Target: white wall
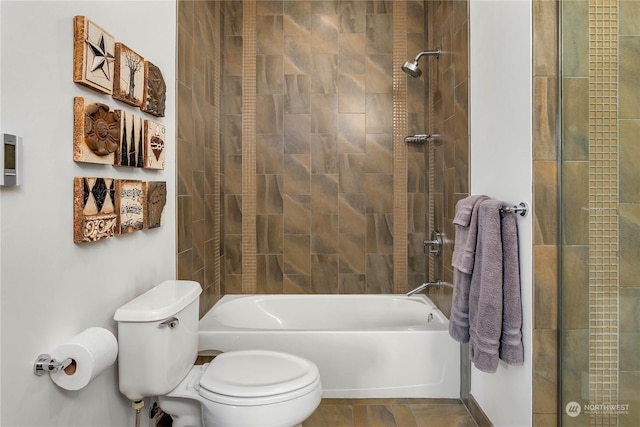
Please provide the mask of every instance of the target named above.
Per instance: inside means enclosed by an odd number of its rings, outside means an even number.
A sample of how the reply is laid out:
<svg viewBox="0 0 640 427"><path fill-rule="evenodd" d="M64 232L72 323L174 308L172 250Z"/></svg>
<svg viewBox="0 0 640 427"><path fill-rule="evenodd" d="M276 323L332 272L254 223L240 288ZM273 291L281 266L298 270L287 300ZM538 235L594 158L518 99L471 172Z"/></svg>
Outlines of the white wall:
<svg viewBox="0 0 640 427"><path fill-rule="evenodd" d="M116 366L108 369L82 390L75 392L60 390L47 376L37 377L32 373L33 362L40 353L50 352L57 346L88 327L97 326L117 332L112 313L122 304L165 279L175 278L175 148L175 38L176 6L174 1L3 1L1 6L1 132L18 134L23 138L22 186L0 189L0 223L1 347L1 426L116 426L133 425L134 412L129 403L118 391ZM73 96L81 96L102 101L116 108L136 110L107 96L72 83L73 15L85 15L161 69L167 84L166 118L159 119L166 127L166 168L162 172L74 163L72 159ZM164 224L161 228L79 245L73 243L73 179L76 175L167 181L168 194Z"/></svg>
<svg viewBox="0 0 640 427"><path fill-rule="evenodd" d="M470 0L470 74L471 194L484 194L516 204L522 201L532 204L532 73L531 4L529 0L508 0L498 1ZM501 361L497 373L487 374L472 367L471 393L496 427L530 426L532 422L532 229L532 215L522 218L518 216L523 308L523 337L525 352L525 361L522 367L512 367Z"/></svg>

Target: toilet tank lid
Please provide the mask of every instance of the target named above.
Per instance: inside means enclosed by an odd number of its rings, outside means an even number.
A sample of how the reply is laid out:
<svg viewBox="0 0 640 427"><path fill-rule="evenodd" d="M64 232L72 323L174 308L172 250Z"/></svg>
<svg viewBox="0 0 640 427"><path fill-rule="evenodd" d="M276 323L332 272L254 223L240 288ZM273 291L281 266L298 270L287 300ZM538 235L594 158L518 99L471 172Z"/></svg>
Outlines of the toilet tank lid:
<svg viewBox="0 0 640 427"><path fill-rule="evenodd" d="M151 322L165 319L176 314L196 300L201 292L200 284L194 281L178 280L167 280L135 298L124 305L117 310L114 315L114 320L118 322Z"/></svg>

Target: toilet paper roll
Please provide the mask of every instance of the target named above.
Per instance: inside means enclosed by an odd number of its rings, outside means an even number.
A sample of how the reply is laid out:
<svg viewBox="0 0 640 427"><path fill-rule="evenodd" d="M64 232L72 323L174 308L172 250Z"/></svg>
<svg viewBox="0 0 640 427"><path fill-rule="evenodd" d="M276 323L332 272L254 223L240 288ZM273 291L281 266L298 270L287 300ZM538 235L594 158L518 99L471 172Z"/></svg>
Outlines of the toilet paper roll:
<svg viewBox="0 0 640 427"><path fill-rule="evenodd" d="M72 363L66 368L50 373L51 380L59 386L67 390L78 390L84 387L105 369L114 364L118 351L118 345L115 337L108 329L93 327L85 330L54 350L51 354L59 363L68 358L72 358Z"/></svg>

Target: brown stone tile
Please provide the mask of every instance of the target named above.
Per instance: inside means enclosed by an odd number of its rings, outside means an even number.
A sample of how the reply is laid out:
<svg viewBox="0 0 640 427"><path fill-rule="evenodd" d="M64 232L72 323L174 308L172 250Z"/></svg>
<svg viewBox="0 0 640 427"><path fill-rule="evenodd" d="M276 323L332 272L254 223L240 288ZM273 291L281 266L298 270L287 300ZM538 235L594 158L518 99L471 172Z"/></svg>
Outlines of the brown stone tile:
<svg viewBox="0 0 640 427"><path fill-rule="evenodd" d="M588 65L589 39L588 9L589 3L587 0L577 0L562 3L562 18L561 27L564 34L571 34L571 37L561 37L562 49L562 71L563 77L589 77Z"/></svg>
<svg viewBox="0 0 640 427"><path fill-rule="evenodd" d="M333 94L321 94L311 93L311 133L332 134L337 133L337 95Z"/></svg>
<svg viewBox="0 0 640 427"><path fill-rule="evenodd" d="M364 33L366 29L366 2L355 0L345 0L337 2L337 7L323 7L324 10L335 10L340 17L340 24L339 28L341 33Z"/></svg>
<svg viewBox="0 0 640 427"><path fill-rule="evenodd" d="M308 34L311 30L311 1L297 1L293 2L285 1L283 5L284 20L283 27L285 35L303 35Z"/></svg>
<svg viewBox="0 0 640 427"><path fill-rule="evenodd" d="M366 59L365 50L366 36L362 33L359 34L344 33L339 34L338 43L339 48L338 53L338 72L346 74L365 74L366 65L365 60Z"/></svg>
<svg viewBox="0 0 640 427"><path fill-rule="evenodd" d="M366 125L366 133L390 133L392 130L392 112L393 102L391 94L380 94L366 93L366 112L367 116Z"/></svg>
<svg viewBox="0 0 640 427"><path fill-rule="evenodd" d="M296 154L292 155L285 155L284 162L284 194L293 194L298 195L307 194L307 195L311 194L311 170L310 155L306 154Z"/></svg>
<svg viewBox="0 0 640 427"><path fill-rule="evenodd" d="M575 329L588 328L589 316L589 270L588 266L589 260L589 246L564 246L562 249L562 301L563 305L561 308L563 329Z"/></svg>
<svg viewBox="0 0 640 427"><path fill-rule="evenodd" d="M558 173L556 161L535 161L533 166L534 182L534 244L551 245L558 243Z"/></svg>
<svg viewBox="0 0 640 427"><path fill-rule="evenodd" d="M283 27L283 15L263 15L256 18L256 30L257 52L259 54L274 54L278 55L283 53L284 38ZM261 4L266 3L261 1L262 2L256 2ZM281 3L279 7L283 7Z"/></svg>
<svg viewBox="0 0 640 427"><path fill-rule="evenodd" d="M621 120L619 123L619 147L620 151L619 160L619 190L620 202L625 203L640 203L640 163L640 144L637 137L640 133L640 120Z"/></svg>
<svg viewBox="0 0 640 427"><path fill-rule="evenodd" d="M367 202L366 213L393 213L393 176L386 174L366 174L365 179L365 191L367 194Z"/></svg>
<svg viewBox="0 0 640 427"><path fill-rule="evenodd" d="M393 146L391 134L367 134L365 141L365 171L368 173L393 173L393 161L392 152Z"/></svg>
<svg viewBox="0 0 640 427"><path fill-rule="evenodd" d="M533 82L534 88L534 105L533 122L534 126L533 133L534 144L533 151L533 156L534 160L557 160L558 146L557 129L558 105L558 80L554 77L535 77ZM533 4L543 3L543 1L538 1Z"/></svg>
<svg viewBox="0 0 640 427"><path fill-rule="evenodd" d="M364 114L352 113L354 114L338 113L338 133L337 137L338 147L338 153L363 153L365 150L365 131L366 115Z"/></svg>
<svg viewBox="0 0 640 427"><path fill-rule="evenodd" d="M588 78L564 78L562 81L562 118L563 122L562 131L562 154L563 160L588 160L589 138L589 99Z"/></svg>
<svg viewBox="0 0 640 427"><path fill-rule="evenodd" d="M283 294L283 273L282 269L283 263L283 257L280 255L257 255L257 278L256 294Z"/></svg>
<svg viewBox="0 0 640 427"><path fill-rule="evenodd" d="M356 273L365 274L365 234L339 233L339 273Z"/></svg>
<svg viewBox="0 0 640 427"><path fill-rule="evenodd" d="M311 248L312 254L339 254L339 243L338 238L339 234L338 229L338 215L332 214L323 214L312 212L312 223Z"/></svg>
<svg viewBox="0 0 640 427"><path fill-rule="evenodd" d="M618 112L621 119L636 119L640 118L640 101L636 95L638 86L640 88L640 54L640 35L624 36L619 37L619 76L618 104L619 108Z"/></svg>
<svg viewBox="0 0 640 427"><path fill-rule="evenodd" d="M391 408L386 405L359 405L353 407L354 421L354 425L357 427L397 427L397 424Z"/></svg>
<svg viewBox="0 0 640 427"><path fill-rule="evenodd" d="M284 114L284 145L283 149L285 154L306 154L310 153L311 137L311 118L309 114L292 114L294 115Z"/></svg>
<svg viewBox="0 0 640 427"><path fill-rule="evenodd" d="M312 264L311 281L311 294L336 294L338 290L338 256L329 254L313 254L311 260Z"/></svg>
<svg viewBox="0 0 640 427"><path fill-rule="evenodd" d="M259 114L256 115L256 134L283 134L284 130L283 105L283 95L257 95L256 103L259 107ZM285 144L287 142L285 138Z"/></svg>
<svg viewBox="0 0 640 427"><path fill-rule="evenodd" d="M338 77L337 69L338 55L334 54L313 53L311 57L314 71L311 76L311 92L319 94L336 94Z"/></svg>
<svg viewBox="0 0 640 427"><path fill-rule="evenodd" d="M308 195L299 195L285 194L283 198L284 226L284 234L300 234L307 235L311 233L311 213L310 209L311 197Z"/></svg>
<svg viewBox="0 0 640 427"><path fill-rule="evenodd" d="M393 216L390 214L367 214L367 253L386 254L393 254Z"/></svg>
<svg viewBox="0 0 640 427"><path fill-rule="evenodd" d="M557 347L558 333L554 330L543 330L537 329L533 331L533 409L534 413L558 413L558 351Z"/></svg>
<svg viewBox="0 0 640 427"><path fill-rule="evenodd" d="M558 249L556 246L550 246L534 245L533 249L534 253L534 326L535 329L558 329L558 302L559 298Z"/></svg>
<svg viewBox="0 0 640 427"><path fill-rule="evenodd" d="M283 59L283 55L269 54L271 55L256 55L256 89L258 95L275 94L282 94L284 90Z"/></svg>
<svg viewBox="0 0 640 427"><path fill-rule="evenodd" d="M533 49L534 53L533 58L534 76L556 76L558 68L558 51L557 47L558 39L558 11L559 3L541 0L533 1Z"/></svg>
<svg viewBox="0 0 640 427"><path fill-rule="evenodd" d="M367 54L365 63L366 73L366 94L377 93L383 94L391 93L392 89L392 65L393 59L391 54Z"/></svg>
<svg viewBox="0 0 640 427"><path fill-rule="evenodd" d="M303 427L325 427L329 426L342 427L355 427L353 412L351 405L320 405L312 415L302 423Z"/></svg>
<svg viewBox="0 0 640 427"><path fill-rule="evenodd" d="M588 224L589 216L588 209L589 205L588 198L588 162L564 162L562 166L562 193L563 204L561 209L562 215L563 232L562 243L568 245L588 245Z"/></svg>
<svg viewBox="0 0 640 427"><path fill-rule="evenodd" d="M283 254L283 215L256 215L256 222L257 248L257 253L262 254Z"/></svg>
<svg viewBox="0 0 640 427"><path fill-rule="evenodd" d="M339 211L339 232L344 233L349 232L357 234L366 234L366 228L365 205L366 202L364 193L339 193Z"/></svg>
<svg viewBox="0 0 640 427"><path fill-rule="evenodd" d="M284 274L307 275L311 274L310 251L310 235L298 234L294 235L288 234L284 236Z"/></svg>
<svg viewBox="0 0 640 427"><path fill-rule="evenodd" d="M639 283L638 278L640 275L640 264L638 261L638 249L640 246L640 204L619 204L619 211L619 280L620 286L630 286L637 287Z"/></svg>
<svg viewBox="0 0 640 427"><path fill-rule="evenodd" d="M339 73L337 85L338 93L338 111L341 113L365 113L365 74L351 74Z"/></svg>
<svg viewBox="0 0 640 427"><path fill-rule="evenodd" d="M312 53L338 53L339 19L341 18L337 15L325 15L315 14L311 16L311 49Z"/></svg>
<svg viewBox="0 0 640 427"><path fill-rule="evenodd" d="M393 277L392 264L392 255L382 254L375 254L367 253L366 258L367 275L366 293L371 294L380 294L393 293L393 286L391 278Z"/></svg>
<svg viewBox="0 0 640 427"><path fill-rule="evenodd" d="M333 134L312 134L310 147L311 153L311 165L312 173L319 174L339 174L338 163L338 148L337 135Z"/></svg>
<svg viewBox="0 0 640 427"><path fill-rule="evenodd" d="M299 75L284 74L285 85L284 108L285 113L292 114L306 114L310 113L310 76L301 74Z"/></svg>
<svg viewBox="0 0 640 427"><path fill-rule="evenodd" d="M415 419L418 427L439 427L443 426L458 427L476 427L475 423L463 405L444 405L446 404L430 405L412 404L410 407Z"/></svg>
<svg viewBox="0 0 640 427"><path fill-rule="evenodd" d="M313 73L310 43L310 35L288 35L284 37L284 70L285 74L309 74Z"/></svg>
<svg viewBox="0 0 640 427"><path fill-rule="evenodd" d="M340 154L338 158L339 193L366 193L366 187L365 178L368 174L365 173L365 168L366 154L361 154L350 153L346 154Z"/></svg>
<svg viewBox="0 0 640 427"><path fill-rule="evenodd" d="M283 148L284 144L282 135L256 135L256 173L261 174L284 174L284 157Z"/></svg>
<svg viewBox="0 0 640 427"><path fill-rule="evenodd" d="M362 294L366 293L366 274L348 274L340 273L339 277L338 294Z"/></svg>
<svg viewBox="0 0 640 427"><path fill-rule="evenodd" d="M265 174L256 176L256 186L257 190L256 205L257 214L282 214L283 208L282 175Z"/></svg>

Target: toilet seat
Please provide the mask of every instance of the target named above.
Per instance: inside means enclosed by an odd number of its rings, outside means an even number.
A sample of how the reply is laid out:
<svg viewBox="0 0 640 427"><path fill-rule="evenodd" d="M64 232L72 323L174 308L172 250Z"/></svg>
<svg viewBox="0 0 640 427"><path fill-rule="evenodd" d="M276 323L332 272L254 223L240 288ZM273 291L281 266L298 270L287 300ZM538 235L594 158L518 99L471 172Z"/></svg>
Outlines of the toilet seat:
<svg viewBox="0 0 640 427"><path fill-rule="evenodd" d="M316 365L303 358L289 354L263 350L247 350L223 353L216 357L205 370L199 381L199 394L208 400L226 405L247 406L253 406L266 405L289 400L302 396L315 390L320 384L319 372Z"/></svg>

